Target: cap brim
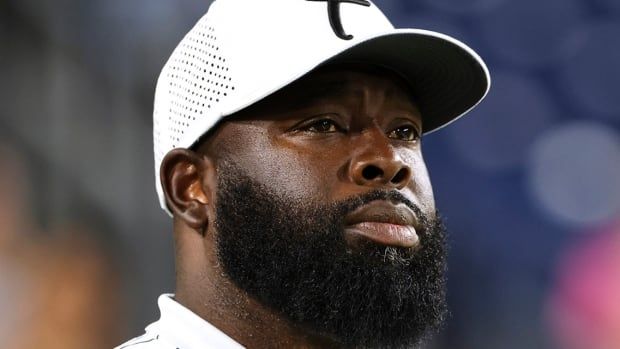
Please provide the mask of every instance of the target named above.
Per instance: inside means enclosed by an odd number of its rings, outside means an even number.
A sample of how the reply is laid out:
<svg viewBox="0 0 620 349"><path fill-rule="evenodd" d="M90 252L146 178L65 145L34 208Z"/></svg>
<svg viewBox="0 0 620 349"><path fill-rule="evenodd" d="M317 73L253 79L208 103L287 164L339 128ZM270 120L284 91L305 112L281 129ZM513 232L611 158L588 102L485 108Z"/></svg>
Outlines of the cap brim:
<svg viewBox="0 0 620 349"><path fill-rule="evenodd" d="M368 63L386 67L401 75L410 85L423 118L423 132L427 133L442 128L465 114L474 107L485 97L490 87L490 75L484 61L470 48L456 39L436 32L414 29L397 29L392 32L367 39L347 49L320 65L348 62Z"/></svg>

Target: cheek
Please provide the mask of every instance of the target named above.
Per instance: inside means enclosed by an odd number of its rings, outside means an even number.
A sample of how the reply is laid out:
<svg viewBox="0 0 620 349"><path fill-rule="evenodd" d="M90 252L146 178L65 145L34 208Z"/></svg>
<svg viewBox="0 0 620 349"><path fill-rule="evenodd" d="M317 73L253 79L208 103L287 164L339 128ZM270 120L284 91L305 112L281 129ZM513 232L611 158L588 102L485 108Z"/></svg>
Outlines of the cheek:
<svg viewBox="0 0 620 349"><path fill-rule="evenodd" d="M272 140L265 134L254 133L255 137L238 146L234 156L231 160L245 171L255 181L262 184L271 191L281 196L296 200L305 201L311 198L321 200L327 196L332 186L332 181L329 174L335 172L322 157L320 153L311 151L311 150Z"/></svg>
<svg viewBox="0 0 620 349"><path fill-rule="evenodd" d="M421 150L416 151L412 151L405 154L402 157L405 162L411 166L412 176L409 186L417 200L421 210L427 214L433 215L436 209L431 181L428 172L427 168L422 155Z"/></svg>

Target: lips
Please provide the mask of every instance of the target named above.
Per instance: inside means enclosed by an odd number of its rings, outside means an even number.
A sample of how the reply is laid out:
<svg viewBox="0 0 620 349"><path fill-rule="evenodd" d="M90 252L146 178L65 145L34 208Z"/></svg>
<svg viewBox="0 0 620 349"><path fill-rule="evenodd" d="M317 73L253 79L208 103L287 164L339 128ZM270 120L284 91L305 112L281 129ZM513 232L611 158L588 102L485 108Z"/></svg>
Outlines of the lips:
<svg viewBox="0 0 620 349"><path fill-rule="evenodd" d="M345 217L345 235L350 240L363 239L367 239L379 244L398 247L415 247L419 242L419 238L416 231L417 220L413 211L404 204L394 204L388 201L380 200L376 200L357 209Z"/></svg>

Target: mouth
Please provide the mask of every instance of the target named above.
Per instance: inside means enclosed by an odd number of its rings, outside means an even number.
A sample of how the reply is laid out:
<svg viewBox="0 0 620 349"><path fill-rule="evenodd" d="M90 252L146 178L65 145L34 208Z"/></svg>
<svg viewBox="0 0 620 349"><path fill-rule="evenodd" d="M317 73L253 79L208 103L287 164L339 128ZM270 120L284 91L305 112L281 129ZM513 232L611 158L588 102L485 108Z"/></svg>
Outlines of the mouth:
<svg viewBox="0 0 620 349"><path fill-rule="evenodd" d="M375 243L388 246L411 248L419 245L419 237L415 228L418 224L417 219L413 211L404 204L394 204L388 201L382 200L376 200L357 209L345 217L345 237L349 243L354 243L360 240L369 240Z"/></svg>

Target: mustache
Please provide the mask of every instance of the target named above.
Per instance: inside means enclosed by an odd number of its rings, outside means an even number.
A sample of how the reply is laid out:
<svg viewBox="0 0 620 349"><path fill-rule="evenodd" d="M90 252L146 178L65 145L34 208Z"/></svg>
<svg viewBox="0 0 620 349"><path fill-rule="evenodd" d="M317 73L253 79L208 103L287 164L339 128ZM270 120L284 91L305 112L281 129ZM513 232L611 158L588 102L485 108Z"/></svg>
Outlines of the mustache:
<svg viewBox="0 0 620 349"><path fill-rule="evenodd" d="M418 218L423 221L427 221L427 217L423 214L421 209L415 204L401 193L394 190L382 190L378 189L360 195L343 200L335 204L337 213L343 217L347 214L373 201L380 200L389 201L395 204L401 203L404 204L413 211Z"/></svg>

